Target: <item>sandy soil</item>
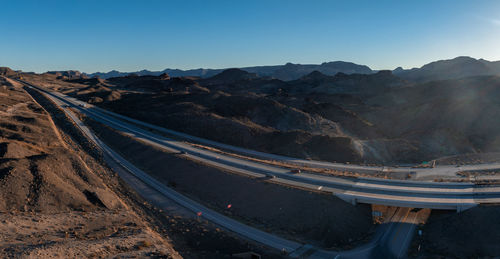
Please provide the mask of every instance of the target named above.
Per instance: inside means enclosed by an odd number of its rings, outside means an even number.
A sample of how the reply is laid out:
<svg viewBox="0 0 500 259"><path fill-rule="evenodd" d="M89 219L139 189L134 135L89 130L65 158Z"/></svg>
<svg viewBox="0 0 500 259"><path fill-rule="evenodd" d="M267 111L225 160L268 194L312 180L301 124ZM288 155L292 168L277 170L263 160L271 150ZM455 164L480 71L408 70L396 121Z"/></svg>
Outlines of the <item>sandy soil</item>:
<svg viewBox="0 0 500 259"><path fill-rule="evenodd" d="M123 193L116 189L119 182L113 174L92 157L88 155L67 135L56 128L50 116L15 83L9 80L2 80L0 100L0 258L40 258L55 257L64 258L87 257L166 257L180 258L179 254L174 250L168 238L157 233L129 200L123 198Z"/></svg>
<svg viewBox="0 0 500 259"><path fill-rule="evenodd" d="M82 212L73 211L69 212L52 214L30 213L0 214L0 238L2 242L0 249L2 257L20 257L43 258L51 257L68 258L86 257L93 258L113 256L122 257L180 257L165 239L155 232L140 218L131 216L130 211L124 210L110 212L102 209L102 211Z"/></svg>

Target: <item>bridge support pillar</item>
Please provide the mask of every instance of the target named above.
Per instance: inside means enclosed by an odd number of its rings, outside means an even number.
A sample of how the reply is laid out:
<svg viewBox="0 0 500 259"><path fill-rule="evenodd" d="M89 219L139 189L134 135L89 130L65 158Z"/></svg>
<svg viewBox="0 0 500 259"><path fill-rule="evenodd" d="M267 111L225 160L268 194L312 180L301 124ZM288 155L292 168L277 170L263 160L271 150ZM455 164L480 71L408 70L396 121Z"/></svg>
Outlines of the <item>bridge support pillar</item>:
<svg viewBox="0 0 500 259"><path fill-rule="evenodd" d="M457 205L456 209L458 214L462 212L478 205L477 203L472 203L468 204L461 204Z"/></svg>
<svg viewBox="0 0 500 259"><path fill-rule="evenodd" d="M356 204L358 203L356 198L350 195L346 195L341 193L334 193L335 196L343 200L344 201L349 203L353 205L354 206L358 205Z"/></svg>

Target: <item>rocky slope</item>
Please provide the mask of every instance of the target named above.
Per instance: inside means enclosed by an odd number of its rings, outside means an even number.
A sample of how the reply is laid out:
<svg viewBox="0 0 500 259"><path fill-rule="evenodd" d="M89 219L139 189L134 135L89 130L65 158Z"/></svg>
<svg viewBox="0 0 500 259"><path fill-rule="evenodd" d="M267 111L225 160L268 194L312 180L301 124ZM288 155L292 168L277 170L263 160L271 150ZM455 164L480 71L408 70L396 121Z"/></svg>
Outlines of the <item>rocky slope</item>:
<svg viewBox="0 0 500 259"><path fill-rule="evenodd" d="M500 126L495 119L500 111L500 107L497 101L499 97L500 78L495 76L485 76L453 80L432 82L409 88L404 88L381 94L368 100L369 104L378 108L363 114L369 121L377 121L380 129L392 138L403 138L416 143L421 151L422 159L429 159L447 155L482 152L499 152Z"/></svg>
<svg viewBox="0 0 500 259"><path fill-rule="evenodd" d="M11 69L7 67L0 67L0 76L13 76L17 74L17 72L16 72ZM4 80L3 78L2 80Z"/></svg>
<svg viewBox="0 0 500 259"><path fill-rule="evenodd" d="M22 90L19 85L7 79L2 79L0 90L0 257L7 258L90 257L102 257L117 256L121 257L168 256L180 259L179 255L172 247L169 240L153 230L140 213L134 209L134 203L128 198L124 197L118 179L92 156L88 154L67 135L57 129L47 113Z"/></svg>
<svg viewBox="0 0 500 259"><path fill-rule="evenodd" d="M443 60L432 62L421 67L408 70L404 70L400 68L393 70L395 74L405 79L418 82L426 82L438 80L454 79L458 79L472 76L495 75L500 75L500 62L493 62L482 59L476 59L464 56L463 57L459 57L449 60Z"/></svg>
<svg viewBox="0 0 500 259"><path fill-rule="evenodd" d="M209 139L268 152L299 157L335 161L363 163L417 163L446 156L460 156L479 153L498 152L500 127L492 119L500 109L497 104L499 78L494 76L482 76L417 83L421 79L409 78L385 71L369 74L350 74L338 73L333 76L314 71L295 80L285 81L264 77L238 69L230 69L209 78L156 76L131 76L102 79L88 79L60 80L49 76L25 75L40 83L81 99L120 113L166 127ZM437 72L448 69L456 63L474 63L470 66L458 66L465 70L472 71L479 61L468 58L459 59L429 65L422 69Z"/></svg>
<svg viewBox="0 0 500 259"><path fill-rule="evenodd" d="M500 207L496 206L478 206L461 213L437 211L434 210L428 222L423 228L423 235L415 240L411 253L414 258L490 258L500 256L500 248L498 245L500 238L495 231L499 226ZM418 243L422 247L418 252Z"/></svg>
<svg viewBox="0 0 500 259"><path fill-rule="evenodd" d="M362 100L345 92L359 93L371 93L381 90L402 87L407 82L393 76L388 72L381 72L371 75L353 75L339 74L333 77L314 72L298 80L287 82L275 79L262 78L242 70L232 69L208 79L190 78L170 78L150 76L130 76L107 79L80 79L61 81L54 77L30 75L29 79L84 100L124 114L187 133L232 144L285 155L337 161L374 161L378 159L364 141L370 138L382 138L374 143L366 142L370 145L402 142L398 140L387 141L374 125L365 120L348 106ZM403 143L398 146L390 148L392 152L398 152L401 148L405 150L409 148L407 143Z"/></svg>

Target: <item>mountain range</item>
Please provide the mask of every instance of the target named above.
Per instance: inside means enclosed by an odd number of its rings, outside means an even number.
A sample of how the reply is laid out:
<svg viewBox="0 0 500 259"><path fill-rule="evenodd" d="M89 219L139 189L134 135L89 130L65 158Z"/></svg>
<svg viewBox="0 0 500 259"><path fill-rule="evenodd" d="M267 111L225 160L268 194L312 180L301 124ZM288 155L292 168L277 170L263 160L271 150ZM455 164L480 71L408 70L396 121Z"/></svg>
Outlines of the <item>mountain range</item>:
<svg viewBox="0 0 500 259"><path fill-rule="evenodd" d="M260 77L271 77L286 81L298 79L299 78L314 71L318 71L328 75L334 75L340 72L347 74L370 74L374 72L368 66L355 64L350 62L336 61L334 62L326 62L319 65L313 65L309 64L305 65L288 63L284 65L268 66L259 66L239 68L250 73L254 73ZM143 70L129 73L127 72L120 72L115 70L105 73L96 72L98 73L87 74L88 77L93 77L97 76L105 79L113 77L125 76L132 73L140 76L147 75L157 76L166 73L173 77L194 76L204 78L208 78L220 73L227 69L206 69L200 68L198 69L185 70L175 69L166 69L162 71L155 71Z"/></svg>
<svg viewBox="0 0 500 259"><path fill-rule="evenodd" d="M415 68L407 70L400 68L395 69L393 73L398 76L407 80L417 82L426 82L438 80L455 79L463 78L473 76L496 75L500 75L500 61L493 62L482 59L476 59L469 57L463 56L448 60L442 60L433 62L425 65L420 68Z"/></svg>
<svg viewBox="0 0 500 259"><path fill-rule="evenodd" d="M472 76L489 75L500 75L500 61L489 61L482 59L476 59L469 57L463 56L452 59L436 61L425 65L419 68L405 69L399 67L392 71L394 75L406 80L420 83L437 80L456 79ZM338 73L351 74L372 74L378 72L365 65L361 65L349 62L338 61L326 62L318 65L312 64L298 64L288 63L284 65L244 67L239 69L255 74L260 77L269 77L287 81L296 80L314 71L318 71L325 75L333 76ZM99 77L104 79L135 74L140 76L147 75L157 76L166 73L173 77L180 77L191 76L204 78L208 78L220 73L226 69L208 69L200 68L198 69L185 70L175 69L167 69L160 71L154 71L144 70L133 72L122 72L114 70L107 72L98 72L84 75L91 77Z"/></svg>

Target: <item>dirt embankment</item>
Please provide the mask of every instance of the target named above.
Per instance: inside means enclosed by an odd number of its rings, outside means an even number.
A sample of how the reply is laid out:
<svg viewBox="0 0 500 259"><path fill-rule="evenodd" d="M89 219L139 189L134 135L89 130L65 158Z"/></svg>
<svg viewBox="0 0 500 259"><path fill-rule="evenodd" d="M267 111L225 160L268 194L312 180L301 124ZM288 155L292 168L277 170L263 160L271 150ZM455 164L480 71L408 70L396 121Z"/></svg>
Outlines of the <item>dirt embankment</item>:
<svg viewBox="0 0 500 259"><path fill-rule="evenodd" d="M262 180L247 178L181 158L176 154L166 152L136 141L90 119L85 119L85 123L90 126L103 140L115 150L119 151L127 159L164 183L185 194L225 214L267 231L293 239L313 244L327 248L340 249L347 249L368 241L374 228L372 224L370 207L361 205L355 207L333 196L303 191L269 183Z"/></svg>
<svg viewBox="0 0 500 259"><path fill-rule="evenodd" d="M135 207L120 190L118 179L95 159L82 150L72 137L64 132L60 133L55 127L49 115L20 88L13 84L3 83L0 87L0 152L0 257L5 258L29 257L34 258L61 257L65 258L86 257L132 256L139 257L151 256L180 257L166 238L158 234Z"/></svg>

